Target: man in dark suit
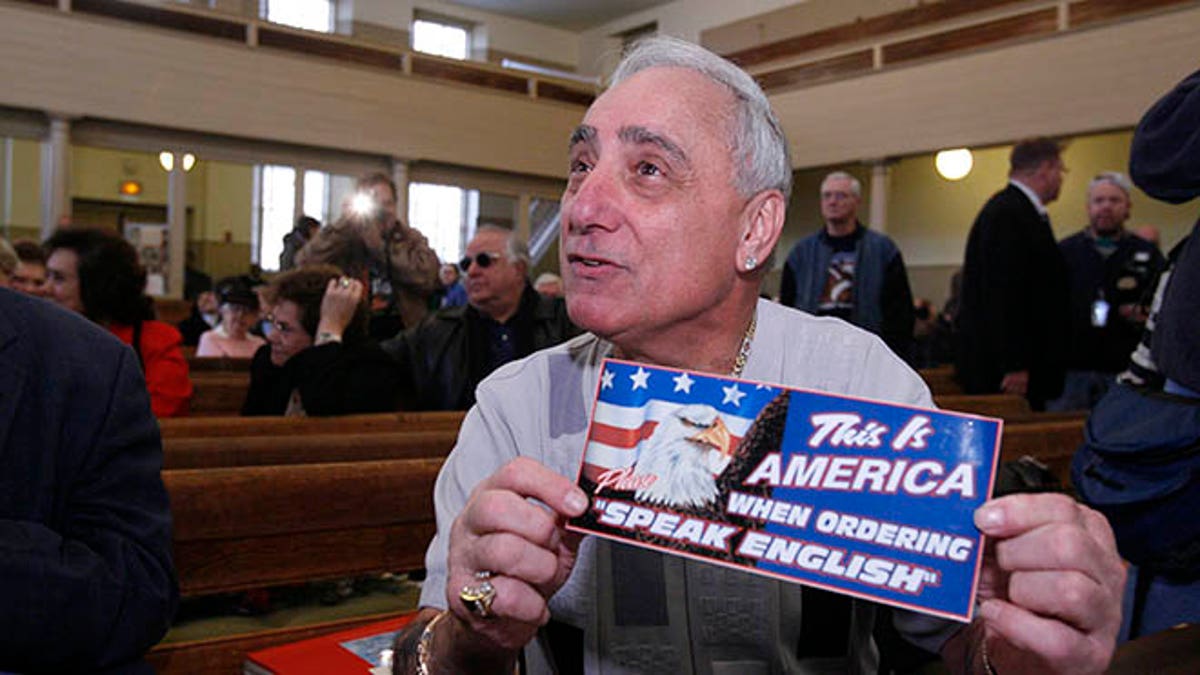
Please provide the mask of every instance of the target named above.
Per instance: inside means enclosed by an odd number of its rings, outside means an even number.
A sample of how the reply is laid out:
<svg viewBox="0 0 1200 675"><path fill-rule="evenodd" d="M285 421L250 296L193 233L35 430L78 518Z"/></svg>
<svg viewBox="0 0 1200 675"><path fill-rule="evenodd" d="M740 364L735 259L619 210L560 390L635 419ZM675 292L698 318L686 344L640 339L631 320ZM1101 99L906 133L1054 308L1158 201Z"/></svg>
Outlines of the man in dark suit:
<svg viewBox="0 0 1200 675"><path fill-rule="evenodd" d="M171 526L167 497L161 478L162 445L136 355L108 332L79 315L26 295L0 288L0 672L153 672L140 658L166 632L179 596L170 554Z"/></svg>
<svg viewBox="0 0 1200 675"><path fill-rule="evenodd" d="M1010 156L1010 184L991 198L977 216L970 233L965 254L956 361L957 377L967 393L1010 393L1025 396L1035 410L1043 410L1046 401L1059 395L1063 385L1068 309L1066 265L1057 245L1044 207L1058 197L1064 171L1060 147L1053 139L1037 138L1017 143Z"/></svg>

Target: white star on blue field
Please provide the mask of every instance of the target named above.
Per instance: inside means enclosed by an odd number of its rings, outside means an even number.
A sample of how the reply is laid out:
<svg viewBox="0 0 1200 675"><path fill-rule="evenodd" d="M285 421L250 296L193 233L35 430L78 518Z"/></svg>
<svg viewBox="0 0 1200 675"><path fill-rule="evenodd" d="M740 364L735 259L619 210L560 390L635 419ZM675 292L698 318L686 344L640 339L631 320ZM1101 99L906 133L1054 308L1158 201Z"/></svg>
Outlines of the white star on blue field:
<svg viewBox="0 0 1200 675"><path fill-rule="evenodd" d="M753 417L778 394L777 388L767 385L743 382L723 377L711 376L646 365L607 360L601 375L599 401L618 405L636 407L654 399L681 404L703 403L728 412L735 412L742 416Z"/></svg>

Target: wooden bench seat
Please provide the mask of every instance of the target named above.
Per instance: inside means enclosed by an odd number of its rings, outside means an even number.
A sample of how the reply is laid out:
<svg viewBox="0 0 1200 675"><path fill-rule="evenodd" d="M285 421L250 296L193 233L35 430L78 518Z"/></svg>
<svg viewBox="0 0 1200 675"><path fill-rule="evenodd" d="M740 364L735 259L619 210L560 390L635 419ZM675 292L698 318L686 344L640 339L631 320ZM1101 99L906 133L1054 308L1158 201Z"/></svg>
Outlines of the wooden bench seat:
<svg viewBox="0 0 1200 675"><path fill-rule="evenodd" d="M313 434L354 434L399 431L429 431L458 430L466 413L457 411L401 412L352 415L330 417L244 417L172 418L158 420L163 439L183 437L209 438L247 436L295 436Z"/></svg>
<svg viewBox="0 0 1200 675"><path fill-rule="evenodd" d="M174 527L173 553L182 597L190 597L353 576L422 569L427 545L436 530L432 502L433 485L442 462L438 457L389 460L165 470L162 475L170 497ZM301 625L291 625L241 634L158 644L146 660L162 674L179 675L239 671L247 652L389 618L413 609L407 606L393 612Z"/></svg>
<svg viewBox="0 0 1200 675"><path fill-rule="evenodd" d="M437 431L388 431L372 433L309 433L281 436L177 437L164 440L164 468L168 470L292 464L311 464L418 458L445 457L453 447L457 437L456 428Z"/></svg>

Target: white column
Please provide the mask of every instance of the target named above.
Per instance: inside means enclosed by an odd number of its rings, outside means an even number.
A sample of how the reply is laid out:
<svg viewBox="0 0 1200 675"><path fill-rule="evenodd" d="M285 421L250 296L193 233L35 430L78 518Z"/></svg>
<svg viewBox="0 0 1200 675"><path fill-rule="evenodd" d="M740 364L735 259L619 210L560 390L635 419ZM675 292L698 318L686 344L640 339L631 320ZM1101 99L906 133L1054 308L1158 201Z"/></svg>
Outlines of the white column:
<svg viewBox="0 0 1200 675"><path fill-rule="evenodd" d="M408 208L409 168L409 163L401 158L392 158L392 179L396 186L396 212L401 220L409 225Z"/></svg>
<svg viewBox="0 0 1200 675"><path fill-rule="evenodd" d="M184 272L186 260L186 210L187 206L186 173L182 168L182 153L176 153L174 165L168 176L168 207L167 211L168 229L168 272L166 297L183 298Z"/></svg>
<svg viewBox="0 0 1200 675"><path fill-rule="evenodd" d="M531 239L531 234L530 209L532 201L532 196L528 193L521 193L518 198L517 211L516 233L520 239L528 244Z"/></svg>
<svg viewBox="0 0 1200 675"><path fill-rule="evenodd" d="M871 174L869 198L869 226L876 231L883 233L887 231L887 210L889 186L889 174L890 162L886 160L878 160L870 163L871 169Z"/></svg>
<svg viewBox="0 0 1200 675"><path fill-rule="evenodd" d="M50 114L48 137L42 142L41 183L42 229L42 239L49 237L57 228L63 219L69 219L71 212L69 181L70 177L70 120L65 116Z"/></svg>

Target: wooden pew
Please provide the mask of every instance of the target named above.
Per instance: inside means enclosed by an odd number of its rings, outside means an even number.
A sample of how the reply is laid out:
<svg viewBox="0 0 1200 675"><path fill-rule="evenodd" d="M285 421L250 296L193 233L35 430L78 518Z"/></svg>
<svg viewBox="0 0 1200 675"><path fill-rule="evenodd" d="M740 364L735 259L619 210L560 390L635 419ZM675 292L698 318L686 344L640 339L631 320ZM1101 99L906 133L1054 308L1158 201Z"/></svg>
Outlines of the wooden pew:
<svg viewBox="0 0 1200 675"><path fill-rule="evenodd" d="M249 386L249 373L232 371L199 371L190 374L194 387L190 413L195 416L236 415L240 412L245 401Z"/></svg>
<svg viewBox="0 0 1200 675"><path fill-rule="evenodd" d="M1010 420L1029 418L1033 413L1026 399L1019 396L1007 394L989 394L985 395L934 395L934 402L939 408L950 411L962 412Z"/></svg>
<svg viewBox="0 0 1200 675"><path fill-rule="evenodd" d="M192 355L187 358L190 373L215 371L248 372L250 368L251 358L209 357L199 357Z"/></svg>
<svg viewBox="0 0 1200 675"><path fill-rule="evenodd" d="M1001 453L1000 462L1014 461L1025 455L1029 455L1048 466L1051 472L1062 482L1063 486L1070 486L1070 466L1073 455L1084 439L1084 418L1069 418L1043 422L1028 422L1005 425L1002 436Z"/></svg>
<svg viewBox="0 0 1200 675"><path fill-rule="evenodd" d="M929 388L934 396L964 394L961 385L954 379L954 367L948 365L922 369L917 371Z"/></svg>
<svg viewBox="0 0 1200 675"><path fill-rule="evenodd" d="M253 436L290 436L328 434L361 434L400 431L457 431L466 413L458 411L432 412L400 412L352 415L332 417L245 417L171 418L158 420L163 439L186 437L207 438Z"/></svg>
<svg viewBox="0 0 1200 675"><path fill-rule="evenodd" d="M457 441L457 428L437 431L389 431L370 433L350 433L238 436L216 438L210 437L176 437L164 439L164 468L169 470L295 464L315 464L415 458L445 457Z"/></svg>
<svg viewBox="0 0 1200 675"><path fill-rule="evenodd" d="M436 528L432 506L432 487L442 460L435 458L173 470L162 472L171 501L174 524L174 560L183 597L351 576L421 569L426 547ZM314 625L284 627L246 634L159 645L146 658L161 673L180 675L239 671L246 652L396 616L383 614Z"/></svg>

